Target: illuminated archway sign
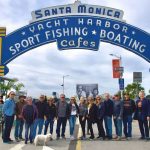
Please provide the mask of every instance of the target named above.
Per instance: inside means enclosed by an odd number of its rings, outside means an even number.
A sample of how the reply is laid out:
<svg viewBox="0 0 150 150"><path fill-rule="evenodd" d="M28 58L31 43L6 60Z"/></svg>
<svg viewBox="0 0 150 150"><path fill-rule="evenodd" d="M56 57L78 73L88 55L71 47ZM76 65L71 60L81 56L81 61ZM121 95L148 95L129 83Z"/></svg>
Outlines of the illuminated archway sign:
<svg viewBox="0 0 150 150"><path fill-rule="evenodd" d="M83 4L79 1L77 1L73 4L61 6L50 7L38 10L32 12L32 21L30 21L30 24L15 31L5 36L6 34L5 28L0 28L0 62L0 75L3 76L7 74L8 72L7 64L20 55L36 47L52 42L56 42L59 50L74 49L86 49L98 51L100 42L105 42L120 46L138 55L146 60L150 63L150 34L138 28L128 24L123 20L123 11L121 10L111 8L102 6L91 5Z"/></svg>

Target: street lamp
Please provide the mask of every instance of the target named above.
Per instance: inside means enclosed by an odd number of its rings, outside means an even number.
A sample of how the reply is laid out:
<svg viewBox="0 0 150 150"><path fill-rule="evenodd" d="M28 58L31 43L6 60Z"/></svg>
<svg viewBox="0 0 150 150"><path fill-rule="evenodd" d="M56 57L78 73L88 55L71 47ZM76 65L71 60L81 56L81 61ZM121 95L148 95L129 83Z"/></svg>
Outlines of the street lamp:
<svg viewBox="0 0 150 150"><path fill-rule="evenodd" d="M61 85L63 88L63 94L64 94L65 82L65 77L68 77L70 75L63 75L63 84Z"/></svg>
<svg viewBox="0 0 150 150"><path fill-rule="evenodd" d="M120 79L124 78L123 77L123 70L122 63L122 59L121 55L119 56L115 54L108 54L111 56L118 58L120 63L120 68L119 69L120 75ZM123 100L123 90L119 90L121 91L121 97Z"/></svg>

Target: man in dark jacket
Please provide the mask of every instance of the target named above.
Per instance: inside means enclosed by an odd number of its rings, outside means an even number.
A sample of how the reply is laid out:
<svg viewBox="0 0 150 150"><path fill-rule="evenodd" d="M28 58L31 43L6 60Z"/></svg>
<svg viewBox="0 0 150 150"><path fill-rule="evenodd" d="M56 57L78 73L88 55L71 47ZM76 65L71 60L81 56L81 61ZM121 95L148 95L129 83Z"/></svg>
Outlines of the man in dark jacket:
<svg viewBox="0 0 150 150"><path fill-rule="evenodd" d="M102 101L101 97L99 96L100 95L96 96L97 110L97 122L96 120L99 134L98 138L97 136L98 139L101 138L104 140L105 138L105 133L103 125L103 120L105 112L105 107L103 102Z"/></svg>
<svg viewBox="0 0 150 150"><path fill-rule="evenodd" d="M113 102L110 98L110 96L107 92L105 95L105 99L104 103L105 107L105 114L104 118L105 126L107 137L110 141L112 138L112 122L113 108Z"/></svg>
<svg viewBox="0 0 150 150"><path fill-rule="evenodd" d="M123 102L123 118L124 132L125 138L129 139L127 140L131 139L132 135L132 118L134 111L135 113L136 106L134 100L131 100L129 94L127 93L125 93L125 98Z"/></svg>
<svg viewBox="0 0 150 150"><path fill-rule="evenodd" d="M43 127L44 123L44 118L46 107L45 96L43 95L41 95L39 101L34 104L36 105L38 112L38 117L35 121L34 126L34 139L36 135L36 132L38 126L38 134L41 134L42 132Z"/></svg>
<svg viewBox="0 0 150 150"><path fill-rule="evenodd" d="M144 139L149 140L149 131L148 122L150 118L150 104L149 99L148 101L145 97L145 95L144 91L140 91L142 92L139 92L139 98L136 102L136 106L135 119L137 119L139 123L139 127L141 134L141 138L139 139Z"/></svg>
<svg viewBox="0 0 150 150"><path fill-rule="evenodd" d="M54 121L56 118L56 107L54 103L54 98L52 97L48 99L48 103L45 111L46 117L45 124L44 135L48 134L47 133L47 130L50 123L50 133L53 134L53 129Z"/></svg>
<svg viewBox="0 0 150 150"><path fill-rule="evenodd" d="M69 119L69 111L70 113L69 109L69 105L66 101L65 99L65 95L63 94L61 94L60 97L60 101L57 102L56 106L57 114L56 112L57 118L57 127L56 129L57 139L61 138L60 137L60 130L62 124L62 128L61 137L65 139L65 134L67 119Z"/></svg>
<svg viewBox="0 0 150 150"><path fill-rule="evenodd" d="M19 102L16 103L16 120L15 129L15 133L14 137L15 135L15 139L18 143L19 139L22 140L23 140L22 136L24 121L22 115L22 111L23 107L26 103L24 99L25 99L25 96L21 95L20 97L19 95Z"/></svg>
<svg viewBox="0 0 150 150"><path fill-rule="evenodd" d="M34 134L33 136L34 131L33 133L34 129L34 122L38 115L37 109L35 105L33 104L32 103L32 99L33 98L29 97L26 99L27 105L26 104L23 108L22 115L25 122L25 144L27 144L29 138L31 144L32 142L33 144ZM28 138L28 135L30 129L30 134Z"/></svg>

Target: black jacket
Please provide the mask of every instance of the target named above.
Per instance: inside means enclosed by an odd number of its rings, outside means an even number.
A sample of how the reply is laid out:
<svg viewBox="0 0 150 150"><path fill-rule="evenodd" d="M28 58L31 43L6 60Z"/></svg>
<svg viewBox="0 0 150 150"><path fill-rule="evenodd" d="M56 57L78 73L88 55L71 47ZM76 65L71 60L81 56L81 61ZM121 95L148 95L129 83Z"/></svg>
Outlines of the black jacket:
<svg viewBox="0 0 150 150"><path fill-rule="evenodd" d="M136 105L134 101L135 100L128 99L130 100L124 100L123 103L123 117L130 115L131 115L135 112L136 106Z"/></svg>
<svg viewBox="0 0 150 150"><path fill-rule="evenodd" d="M105 112L105 106L103 102L99 105L97 105L97 119L102 120L104 118Z"/></svg>
<svg viewBox="0 0 150 150"><path fill-rule="evenodd" d="M93 123L95 123L97 119L96 115L97 117L97 108L96 104L93 104L89 110L88 115L88 120L92 122Z"/></svg>
<svg viewBox="0 0 150 150"><path fill-rule="evenodd" d="M110 100L105 101L107 100L104 101L105 109L105 116L107 116L112 117L113 113L113 101L109 99Z"/></svg>
<svg viewBox="0 0 150 150"><path fill-rule="evenodd" d="M51 107L48 103L45 111L45 114L47 119L54 119L56 116L56 108L55 104L52 104Z"/></svg>
<svg viewBox="0 0 150 150"><path fill-rule="evenodd" d="M38 118L43 119L44 119L44 118L46 107L47 104L44 102L39 101L34 104L36 105L38 112Z"/></svg>

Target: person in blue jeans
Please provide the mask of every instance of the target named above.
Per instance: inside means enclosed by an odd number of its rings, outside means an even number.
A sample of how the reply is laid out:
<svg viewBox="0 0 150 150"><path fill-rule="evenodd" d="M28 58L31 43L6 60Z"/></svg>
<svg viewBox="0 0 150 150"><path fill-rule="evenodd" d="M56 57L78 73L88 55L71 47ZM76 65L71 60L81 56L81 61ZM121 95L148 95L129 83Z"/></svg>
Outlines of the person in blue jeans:
<svg viewBox="0 0 150 150"><path fill-rule="evenodd" d="M16 105L14 100L15 94L13 91L11 91L8 96L8 99L6 99L4 104L3 107L2 112L3 110L4 120L4 128L2 137L3 139L3 143L10 143L14 141L12 139L11 141L10 135L13 124L15 112L15 109Z"/></svg>
<svg viewBox="0 0 150 150"><path fill-rule="evenodd" d="M114 102L113 107L113 116L116 133L116 137L115 135L114 139L119 140L121 140L122 136L122 125L123 111L123 102L120 98L119 95L116 94L114 97L114 99L113 104Z"/></svg>
<svg viewBox="0 0 150 150"><path fill-rule="evenodd" d="M36 120L35 119L34 128L34 139L36 135L36 132L38 126L38 133L37 134L41 134L42 132L43 127L44 123L44 118L45 114L46 106L47 105L45 101L45 96L43 95L41 95L38 102L35 103L36 106L38 111L38 116Z"/></svg>
<svg viewBox="0 0 150 150"><path fill-rule="evenodd" d="M66 101L65 99L65 95L63 94L61 94L60 97L60 101L58 101L56 105L56 109L57 113L56 112L57 118L57 127L56 127L57 141L60 137L60 129L62 125L62 129L61 136L64 140L65 138L65 133L67 120L69 117L69 105Z"/></svg>
<svg viewBox="0 0 150 150"><path fill-rule="evenodd" d="M53 129L54 121L56 117L56 107L54 103L54 98L52 97L51 96L48 100L47 108L46 109L46 113L45 111L46 115L45 125L44 134L45 136L47 134L47 130L50 123L50 133L53 134Z"/></svg>
<svg viewBox="0 0 150 150"><path fill-rule="evenodd" d="M110 96L107 92L105 95L105 99L104 103L105 109L104 120L106 132L106 139L107 137L110 141L112 138L112 122L113 108L113 102L110 98Z"/></svg>
<svg viewBox="0 0 150 150"><path fill-rule="evenodd" d="M132 120L133 117L132 117L135 111L136 107L134 100L130 99L130 97L128 93L125 93L124 98L125 96L125 98L123 102L123 122L124 130L123 128L124 134L126 139L129 140L132 138L132 122L133 118Z"/></svg>
<svg viewBox="0 0 150 150"><path fill-rule="evenodd" d="M32 142L33 144L34 136L34 122L37 117L38 114L36 106L32 103L32 98L30 97L29 96L26 100L27 104L23 107L22 114L23 120L24 118L25 126L25 143L26 145L29 139L31 144ZM30 131L30 135L29 133Z"/></svg>
<svg viewBox="0 0 150 150"><path fill-rule="evenodd" d="M136 109L134 119L138 120L139 126L140 131L141 135L140 139L142 140L147 139L145 140L149 140L149 131L148 122L150 119L150 102L149 100L145 98L145 94L144 91L140 91L142 92L139 92L139 98L136 102Z"/></svg>
<svg viewBox="0 0 150 150"><path fill-rule="evenodd" d="M76 101L75 97L71 97L70 100L69 108L70 112L69 120L70 128L70 139L73 140L74 140L74 132L76 121L76 117L78 117L79 112L79 108L76 102Z"/></svg>
<svg viewBox="0 0 150 150"><path fill-rule="evenodd" d="M25 99L25 96L21 95L19 96L19 100L16 104L16 111L15 109L16 113L16 117L15 130L14 134L15 138L16 141L19 142L19 140L24 140L22 137L23 128L24 124L24 121L22 115L22 109L23 107L26 103L24 99Z"/></svg>

